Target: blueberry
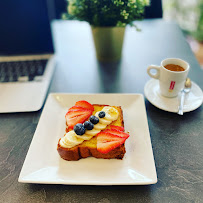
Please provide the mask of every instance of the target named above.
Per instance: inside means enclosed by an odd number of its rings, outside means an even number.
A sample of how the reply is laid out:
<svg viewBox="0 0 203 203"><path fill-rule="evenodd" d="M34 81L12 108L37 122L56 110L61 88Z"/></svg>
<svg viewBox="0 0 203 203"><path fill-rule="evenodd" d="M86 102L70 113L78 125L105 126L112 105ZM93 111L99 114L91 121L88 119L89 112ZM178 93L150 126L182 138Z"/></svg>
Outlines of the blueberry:
<svg viewBox="0 0 203 203"><path fill-rule="evenodd" d="M99 118L95 116L92 115L90 118L90 122L94 124L97 124L99 122Z"/></svg>
<svg viewBox="0 0 203 203"><path fill-rule="evenodd" d="M85 133L85 129L83 124L79 123L74 126L74 130L77 135L83 135Z"/></svg>
<svg viewBox="0 0 203 203"><path fill-rule="evenodd" d="M92 130L94 128L94 124L89 121L85 121L84 126L87 130Z"/></svg>
<svg viewBox="0 0 203 203"><path fill-rule="evenodd" d="M105 112L104 111L100 111L98 115L100 118L104 118L105 116Z"/></svg>

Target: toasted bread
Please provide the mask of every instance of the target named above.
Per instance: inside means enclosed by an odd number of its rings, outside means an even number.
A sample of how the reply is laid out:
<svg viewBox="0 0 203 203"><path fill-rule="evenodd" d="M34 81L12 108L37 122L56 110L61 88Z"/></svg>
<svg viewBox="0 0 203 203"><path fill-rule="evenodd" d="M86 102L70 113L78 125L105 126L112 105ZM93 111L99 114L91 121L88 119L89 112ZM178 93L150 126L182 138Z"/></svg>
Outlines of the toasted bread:
<svg viewBox="0 0 203 203"><path fill-rule="evenodd" d="M116 158L117 159L121 159L124 157L125 151L125 145L123 144L116 148L106 154L100 153L102 152L97 151L97 136L94 136L92 139L84 141L84 142L74 147L70 148L65 148L60 145L60 138L59 140L57 148L58 152L61 157L62 158L69 161L78 160L82 158L93 157L97 158L110 159ZM123 114L122 110L120 106L112 106L117 109L119 113L118 119L112 122L110 125L114 125L124 127ZM102 105L94 104L94 110L93 114L94 116L97 111L101 111L102 110L104 106L108 106L106 105ZM69 130L67 127L66 132L70 131ZM106 129L110 127L108 125Z"/></svg>

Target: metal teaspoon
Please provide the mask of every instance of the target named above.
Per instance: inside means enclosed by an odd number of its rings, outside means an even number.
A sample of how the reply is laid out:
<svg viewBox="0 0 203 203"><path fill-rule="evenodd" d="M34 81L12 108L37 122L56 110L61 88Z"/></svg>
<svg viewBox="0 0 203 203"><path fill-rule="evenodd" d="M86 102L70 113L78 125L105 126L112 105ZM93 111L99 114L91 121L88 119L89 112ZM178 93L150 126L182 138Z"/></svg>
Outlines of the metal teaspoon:
<svg viewBox="0 0 203 203"><path fill-rule="evenodd" d="M192 84L190 78L186 78L186 79L183 90L181 92L180 104L178 108L178 113L179 115L183 115L183 109L185 97L185 94L189 93L191 89Z"/></svg>

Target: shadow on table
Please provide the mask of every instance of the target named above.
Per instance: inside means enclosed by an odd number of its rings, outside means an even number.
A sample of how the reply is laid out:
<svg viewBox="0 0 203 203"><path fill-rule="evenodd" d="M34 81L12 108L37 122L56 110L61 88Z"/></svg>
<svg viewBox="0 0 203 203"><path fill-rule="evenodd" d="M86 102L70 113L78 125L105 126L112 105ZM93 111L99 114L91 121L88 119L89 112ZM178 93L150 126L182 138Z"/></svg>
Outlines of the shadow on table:
<svg viewBox="0 0 203 203"><path fill-rule="evenodd" d="M151 104L150 102L146 100L145 102L149 126L150 133L151 135L152 143L152 145L154 141L156 143L161 141L162 140L173 141L192 136L198 136L198 131L194 130L200 128L201 128L202 123L201 112L201 107L193 111L185 113L181 116L176 113L169 112L159 109ZM198 122L193 122L195 121L200 121Z"/></svg>
<svg viewBox="0 0 203 203"><path fill-rule="evenodd" d="M158 124L158 123L163 122L166 124L173 124L173 126L177 128L179 126L181 126L186 123L192 122L196 119L202 120L201 119L201 112L202 106L193 111L184 113L182 116L177 114L177 113L168 112L160 109L151 104L146 98L145 101L147 113L151 119L152 120ZM168 125L164 126L167 127Z"/></svg>
<svg viewBox="0 0 203 203"><path fill-rule="evenodd" d="M100 90L101 92L110 93L119 92L120 86L119 80L120 76L121 63L120 61L118 62L113 62L107 63L97 62L98 74L100 79L99 83L101 90Z"/></svg>
<svg viewBox="0 0 203 203"><path fill-rule="evenodd" d="M42 194L40 196L43 196L43 193L46 193L46 201L56 202L65 202L63 201L70 202L116 202L135 201L136 199L140 201L141 202L150 202L150 194L152 190L153 185L145 186L87 186L61 185L47 185L29 184L27 189L28 189L30 193L36 193L37 191L38 195L40 190Z"/></svg>

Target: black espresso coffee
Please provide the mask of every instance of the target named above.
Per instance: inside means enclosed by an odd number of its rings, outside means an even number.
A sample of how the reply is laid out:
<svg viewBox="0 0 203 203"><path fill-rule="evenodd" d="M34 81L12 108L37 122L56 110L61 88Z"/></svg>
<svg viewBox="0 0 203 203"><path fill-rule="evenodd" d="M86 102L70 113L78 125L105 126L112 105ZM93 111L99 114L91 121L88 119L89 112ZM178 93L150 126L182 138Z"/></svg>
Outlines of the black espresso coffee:
<svg viewBox="0 0 203 203"><path fill-rule="evenodd" d="M180 71L184 71L186 70L182 67L178 65L172 64L168 64L164 66L165 68L171 71L175 71L180 72Z"/></svg>

